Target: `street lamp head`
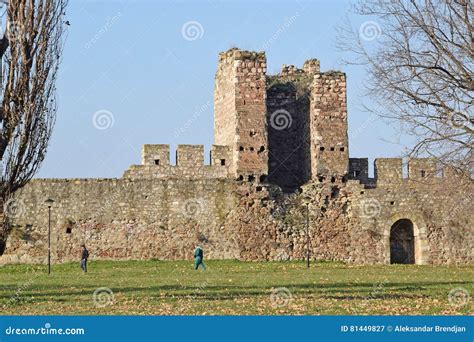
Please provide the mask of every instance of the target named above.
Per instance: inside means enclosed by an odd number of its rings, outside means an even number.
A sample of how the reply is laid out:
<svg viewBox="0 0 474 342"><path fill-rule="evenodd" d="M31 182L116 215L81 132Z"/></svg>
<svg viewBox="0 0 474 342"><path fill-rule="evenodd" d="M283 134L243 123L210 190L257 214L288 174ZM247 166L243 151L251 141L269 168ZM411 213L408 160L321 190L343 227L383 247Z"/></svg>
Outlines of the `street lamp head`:
<svg viewBox="0 0 474 342"><path fill-rule="evenodd" d="M53 205L54 201L53 199L49 198L45 201L45 202L49 209L52 205Z"/></svg>

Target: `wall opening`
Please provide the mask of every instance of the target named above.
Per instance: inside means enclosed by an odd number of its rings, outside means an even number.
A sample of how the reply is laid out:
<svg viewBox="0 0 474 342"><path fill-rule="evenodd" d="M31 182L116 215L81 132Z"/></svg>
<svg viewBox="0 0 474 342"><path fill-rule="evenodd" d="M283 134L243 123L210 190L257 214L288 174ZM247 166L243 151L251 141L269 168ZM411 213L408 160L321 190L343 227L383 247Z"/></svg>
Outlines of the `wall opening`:
<svg viewBox="0 0 474 342"><path fill-rule="evenodd" d="M221 166L225 166L226 164L226 160L224 159L220 159L220 164Z"/></svg>
<svg viewBox="0 0 474 342"><path fill-rule="evenodd" d="M155 165L160 165L160 159L155 159L154 162Z"/></svg>
<svg viewBox="0 0 474 342"><path fill-rule="evenodd" d="M415 264L415 239L414 235L413 222L407 219L400 219L393 224L390 231L390 264Z"/></svg>

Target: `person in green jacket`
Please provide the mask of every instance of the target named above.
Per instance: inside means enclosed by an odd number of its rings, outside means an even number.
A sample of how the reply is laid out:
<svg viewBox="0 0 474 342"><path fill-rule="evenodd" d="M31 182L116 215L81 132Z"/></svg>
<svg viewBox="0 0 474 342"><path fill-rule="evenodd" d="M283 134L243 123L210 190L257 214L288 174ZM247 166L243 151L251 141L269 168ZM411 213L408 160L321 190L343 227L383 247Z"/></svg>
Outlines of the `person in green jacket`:
<svg viewBox="0 0 474 342"><path fill-rule="evenodd" d="M194 269L197 270L199 266L200 265L201 265L203 270L206 270L205 264L203 262L203 250L200 246L196 246L196 248L194 252L194 256L195 260Z"/></svg>

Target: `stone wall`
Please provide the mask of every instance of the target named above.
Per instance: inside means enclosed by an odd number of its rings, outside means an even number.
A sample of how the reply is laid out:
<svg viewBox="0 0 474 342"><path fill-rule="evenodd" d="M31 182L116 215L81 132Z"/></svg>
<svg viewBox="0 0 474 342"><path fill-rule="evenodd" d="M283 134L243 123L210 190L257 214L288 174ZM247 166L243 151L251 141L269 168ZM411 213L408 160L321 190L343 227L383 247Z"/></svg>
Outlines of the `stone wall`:
<svg viewBox="0 0 474 342"><path fill-rule="evenodd" d="M457 179L441 178L433 178L420 181L415 178L395 179L390 176L394 174L399 174L397 170L386 179L380 179L376 187L367 188L360 184L350 181L348 186L352 193L352 204L360 226L356 228L370 234L377 234L380 238L379 244L384 252L378 256L379 262L390 263L390 246L391 230L400 219L409 219L413 224L415 264L449 264L458 263L465 264L474 261L474 219L472 214L474 207L474 187L471 180L461 177Z"/></svg>
<svg viewBox="0 0 474 342"><path fill-rule="evenodd" d="M3 261L40 262L46 257L47 227L47 208L44 202L47 198L52 198L56 201L52 208L52 233L53 261L58 262L77 260L81 243L86 243L92 254L93 259L191 259L194 244L206 241L208 258L234 258L238 256L237 249L233 245L232 232L222 228L226 214L234 204L231 185L225 180L174 180L144 179L140 180L122 179L44 179L31 181L18 195L17 199L20 210L13 220L14 228L12 234L7 243L6 253L3 257Z"/></svg>
<svg viewBox="0 0 474 342"><path fill-rule="evenodd" d="M288 194L275 185L260 185L228 179L216 180L206 179L200 180L120 179L34 180L23 189L17 198L22 208L13 222L15 227L8 241L5 255L0 258L0 262L44 262L47 251L47 209L43 201L49 197L56 200L52 210L52 241L54 262L77 260L80 244L86 243L94 259L191 259L194 244L201 244L205 249L206 257L215 259L232 258L243 260L302 260L306 254L306 204L308 211L311 259L336 260L360 264L390 263L391 229L399 219L407 219L413 222L414 246L414 261L418 264L466 264L474 260L473 187L472 182L463 178L451 179L441 178L422 183L406 178L394 184L385 182L369 188L354 179L345 183L309 182L302 186L299 192Z"/></svg>
<svg viewBox="0 0 474 342"><path fill-rule="evenodd" d="M364 264L388 263L402 243L411 248L410 261L419 264L471 263L474 258L473 181L449 168L440 170L432 159L411 159L404 175L402 158L380 158L375 161L375 179L368 178L368 159L348 157L346 90L345 74L337 72L320 73L318 60L305 61L302 69L285 65L279 75L266 77L265 54L233 49L220 54L215 89L215 144L211 148L210 165L205 165L203 145L178 145L176 165L170 165L170 149L168 145L144 145L142 152L142 164L131 166L120 179L35 179L19 191L13 200L17 211L7 212L14 227L0 262L44 262L47 254L48 211L44 202L48 197L56 200L52 210L52 254L54 263L77 260L82 242L88 246L92 259L191 259L194 245L203 245L207 259L292 260L305 258L308 239L312 258ZM395 235L401 221L406 232L402 237ZM277 114L287 116L278 119Z"/></svg>

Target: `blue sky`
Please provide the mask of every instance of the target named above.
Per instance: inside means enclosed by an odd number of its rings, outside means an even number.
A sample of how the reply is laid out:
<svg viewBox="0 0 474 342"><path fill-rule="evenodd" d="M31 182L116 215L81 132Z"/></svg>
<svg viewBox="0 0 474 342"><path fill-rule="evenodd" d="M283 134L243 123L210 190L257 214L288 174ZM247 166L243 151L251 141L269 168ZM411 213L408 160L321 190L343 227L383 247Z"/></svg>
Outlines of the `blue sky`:
<svg viewBox="0 0 474 342"><path fill-rule="evenodd" d="M140 145L147 143L165 143L171 145L172 156L177 143L204 144L207 152L213 142L213 85L218 53L233 47L251 50L266 50L269 74L277 73L283 64L293 64L300 67L306 59L315 58L321 60L321 70L339 69L347 72L348 86L350 157L364 157L399 156L403 148L398 142L398 131L380 120L372 118L361 109L365 71L360 67L348 67L340 63L342 55L335 47L336 28L342 21L350 5L345 1L180 1L80 1L71 0L67 15L70 25L57 87L59 107L55 129L48 153L38 177L58 178L121 177L128 165L140 163ZM183 25L191 22L191 30L183 34Z"/></svg>

